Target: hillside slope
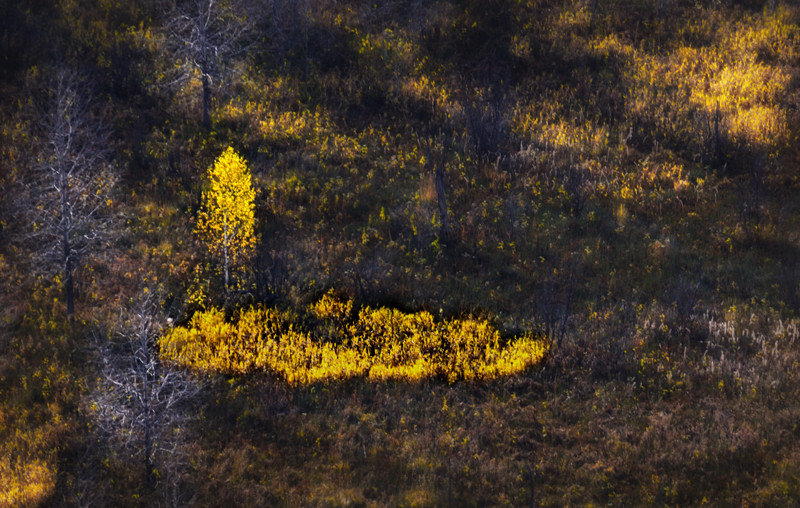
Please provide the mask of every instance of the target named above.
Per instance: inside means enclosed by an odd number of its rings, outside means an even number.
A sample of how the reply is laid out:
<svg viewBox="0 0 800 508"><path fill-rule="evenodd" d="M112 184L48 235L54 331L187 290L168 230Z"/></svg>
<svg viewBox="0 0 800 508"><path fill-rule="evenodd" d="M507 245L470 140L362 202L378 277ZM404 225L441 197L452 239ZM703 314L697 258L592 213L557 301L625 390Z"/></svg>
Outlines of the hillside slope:
<svg viewBox="0 0 800 508"><path fill-rule="evenodd" d="M208 29L220 59L206 69L182 38L192 35L171 5L97 0L5 2L0 75L3 156L0 165L0 269L6 275L0 296L1 504L377 505L794 504L800 499L800 368L800 181L800 9L789 1L579 0L454 0L217 2ZM245 346L211 346L210 331L201 332L195 359L163 357L203 382L173 447L143 482L140 457L102 432L93 405L103 378L103 344L118 345L121 310L146 289L158 293L160 310L180 334L210 314L233 328L252 308L281 324L272 344L259 335ZM66 68L78 71L93 106L87 116L105 126L108 169L118 176L114 194L105 201L113 231L75 269L76 316L66 319L61 276L44 266L28 211L35 208L35 170L46 154L42 115L49 77ZM196 233L210 166L231 146L246 162L254 188L255 245L226 287L219 257ZM417 374L370 375L369 353L394 362L399 349L418 366ZM264 360L289 339L311 352L300 360ZM188 0L176 3L189 17L210 4ZM442 341L408 352L419 333ZM501 349L516 344L526 357L515 364ZM323 316L320 301L349 308ZM261 360L241 359L242 351L261 351ZM460 360L485 362L471 372ZM323 369L335 357L339 376Z"/></svg>

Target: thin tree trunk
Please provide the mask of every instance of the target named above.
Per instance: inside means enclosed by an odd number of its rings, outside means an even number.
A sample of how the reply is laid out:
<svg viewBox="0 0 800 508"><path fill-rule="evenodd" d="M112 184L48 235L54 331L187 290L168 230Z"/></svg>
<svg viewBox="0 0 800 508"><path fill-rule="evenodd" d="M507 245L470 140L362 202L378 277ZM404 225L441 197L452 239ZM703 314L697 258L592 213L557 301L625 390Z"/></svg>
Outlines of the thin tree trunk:
<svg viewBox="0 0 800 508"><path fill-rule="evenodd" d="M565 303L564 307L557 339L556 349L560 350L566 331L567 325L570 315L570 310L573 297L574 281L576 265L576 261L574 259L570 262L569 279L569 284L565 298Z"/></svg>
<svg viewBox="0 0 800 508"><path fill-rule="evenodd" d="M228 217L224 216L223 221L223 251L224 273L224 284L226 296L227 296L229 287L229 263L228 248L229 240L227 222L227 218Z"/></svg>
<svg viewBox="0 0 800 508"><path fill-rule="evenodd" d="M145 412L144 432L145 430L144 441L144 484L147 489L153 488L155 477L153 459L153 451L152 434L149 410L149 401L146 401L144 410Z"/></svg>
<svg viewBox="0 0 800 508"><path fill-rule="evenodd" d="M719 102L717 102L714 117L714 151L715 161L717 165L722 164L723 154L720 136L720 125L721 115L720 111Z"/></svg>
<svg viewBox="0 0 800 508"><path fill-rule="evenodd" d="M62 252L64 267L64 276L63 287L67 310L67 317L71 318L74 313L74 294L73 271L70 238L70 229L67 222L69 214L68 197L67 192L69 187L69 183L66 170L61 166L60 171L61 213Z"/></svg>
<svg viewBox="0 0 800 508"><path fill-rule="evenodd" d="M68 318L72 317L74 313L74 286L72 268L70 259L67 258L64 269L64 291L67 310L66 310Z"/></svg>
<svg viewBox="0 0 800 508"><path fill-rule="evenodd" d="M446 242L448 233L448 216L446 200L446 191L444 177L445 165L443 160L435 167L435 184L437 195L438 205L441 223L440 232L440 242Z"/></svg>
<svg viewBox="0 0 800 508"><path fill-rule="evenodd" d="M202 72L202 83L203 105L203 126L209 131L211 127L210 112L210 93L211 95L209 78L205 72Z"/></svg>
<svg viewBox="0 0 800 508"><path fill-rule="evenodd" d="M146 331L141 330L139 339L140 343L145 349L143 380L143 405L142 409L144 413L144 462L145 486L148 490L153 487L155 478L154 470L153 457L152 422L151 423L150 405L151 401L150 392L151 388L150 383L150 374L147 368L150 358L150 352L148 348Z"/></svg>
<svg viewBox="0 0 800 508"><path fill-rule="evenodd" d="M229 288L229 266L228 251L227 244L224 248L224 280L225 292L227 296Z"/></svg>
<svg viewBox="0 0 800 508"><path fill-rule="evenodd" d="M308 80L309 70L309 44L308 17L308 2L304 1L302 4L303 14L303 24L304 68L304 78Z"/></svg>
<svg viewBox="0 0 800 508"><path fill-rule="evenodd" d="M428 171L431 171L434 179L434 185L436 190L440 223L441 221L438 241L444 245L448 239L449 222L446 198L445 173L447 156L448 150L452 147L450 139L445 135L442 142L441 151L435 151L433 137L429 137L426 142L425 147L427 152L428 166Z"/></svg>

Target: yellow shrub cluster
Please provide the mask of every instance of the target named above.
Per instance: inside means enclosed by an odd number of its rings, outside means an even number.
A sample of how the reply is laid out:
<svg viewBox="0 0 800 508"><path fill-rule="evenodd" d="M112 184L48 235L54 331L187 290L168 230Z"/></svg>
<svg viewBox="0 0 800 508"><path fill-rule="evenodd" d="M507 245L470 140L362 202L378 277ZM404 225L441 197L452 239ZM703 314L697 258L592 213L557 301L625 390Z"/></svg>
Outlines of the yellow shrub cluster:
<svg viewBox="0 0 800 508"><path fill-rule="evenodd" d="M417 78L408 78L404 80L401 89L404 95L413 100L433 105L436 111L444 112L446 117L448 111L452 111L458 109L450 93L445 86L431 79L424 74Z"/></svg>
<svg viewBox="0 0 800 508"><path fill-rule="evenodd" d="M332 292L328 292L314 304L310 305L309 309L313 315L319 319L326 320L330 320L338 322L343 322L349 319L353 310L353 301L344 301L335 297Z"/></svg>
<svg viewBox="0 0 800 508"><path fill-rule="evenodd" d="M352 302L338 300L329 294L309 307L309 313L323 324L319 327L301 331L287 314L262 307L253 307L240 311L233 323L226 321L222 311L213 309L195 314L188 326L176 328L159 340L163 359L192 368L234 374L241 374L260 370L272 372L291 384L302 384L361 376L377 380L418 380L429 377L440 377L449 381L489 379L518 373L538 362L546 352L545 342L526 335L505 343L497 329L482 319L456 319L436 321L429 312L407 313L387 308L362 308L354 318ZM333 329L338 333L326 334L321 331Z"/></svg>
<svg viewBox="0 0 800 508"><path fill-rule="evenodd" d="M739 19L720 18L711 10L699 8L698 14L683 22L674 44L652 47L635 43L623 33L604 33L593 38L582 35L591 18L588 10L579 2L561 13L553 23L561 32L575 34L561 42L567 53L584 54L609 62L601 73L591 76L574 75L575 79L590 83L593 88L601 89L616 80L627 85L623 95L631 125L618 124L622 136L640 120L647 124L647 134L681 147L698 141L718 125L721 134L732 141L761 149L779 146L788 139L790 127L785 105L785 95L792 90L792 63L797 59L800 35L794 10L783 7ZM587 99L577 87L563 86L532 97L529 103L521 102L514 113L512 128L517 135L539 145L576 151L596 157L613 148L617 132L590 115L576 114L571 106ZM605 97L599 96L592 101L602 108ZM620 76L612 75L616 67Z"/></svg>
<svg viewBox="0 0 800 508"><path fill-rule="evenodd" d="M257 129L264 140L277 145L290 146L294 144L307 144L312 147L316 147L323 158L345 161L363 157L367 152L367 148L359 139L339 132L330 117L329 112L317 107L313 112L305 109L300 111L264 112L264 118L257 124Z"/></svg>
<svg viewBox="0 0 800 508"><path fill-rule="evenodd" d="M388 28L379 34L360 33L356 28L350 32L359 40L357 50L363 67L379 70L394 76L407 73L415 61L415 47L412 42L403 37L401 33Z"/></svg>
<svg viewBox="0 0 800 508"><path fill-rule="evenodd" d="M29 462L22 460L18 461L12 460L8 455L0 460L0 478L3 482L3 486L0 490L0 506L17 506L36 505L45 501L55 488L55 479L56 473L51 464L36 460Z"/></svg>

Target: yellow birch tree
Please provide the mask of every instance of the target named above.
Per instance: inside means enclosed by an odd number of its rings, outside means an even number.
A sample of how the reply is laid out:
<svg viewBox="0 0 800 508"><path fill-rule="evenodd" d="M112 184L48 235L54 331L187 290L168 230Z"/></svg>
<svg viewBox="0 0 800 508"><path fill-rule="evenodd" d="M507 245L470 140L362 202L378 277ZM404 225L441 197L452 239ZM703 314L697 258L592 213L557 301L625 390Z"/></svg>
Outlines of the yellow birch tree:
<svg viewBox="0 0 800 508"><path fill-rule="evenodd" d="M242 265L252 254L255 244L254 226L255 222L254 198L255 192L252 183L251 173L244 159L239 156L232 147L228 147L208 170L209 187L204 193L196 227L196 232L204 244L208 246L212 254L222 260L225 292L229 291L231 271Z"/></svg>

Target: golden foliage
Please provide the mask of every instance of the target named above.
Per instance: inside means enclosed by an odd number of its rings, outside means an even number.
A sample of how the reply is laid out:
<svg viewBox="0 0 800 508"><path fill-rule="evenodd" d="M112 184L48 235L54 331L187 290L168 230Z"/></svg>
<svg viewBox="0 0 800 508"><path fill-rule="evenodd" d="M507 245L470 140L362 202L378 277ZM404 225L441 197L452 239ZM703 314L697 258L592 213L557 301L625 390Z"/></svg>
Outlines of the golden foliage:
<svg viewBox="0 0 800 508"><path fill-rule="evenodd" d="M37 460L25 463L12 464L12 460L6 455L0 462L0 478L3 484L0 490L0 506L21 506L28 505L33 506L45 501L55 488L55 473L50 465Z"/></svg>
<svg viewBox="0 0 800 508"><path fill-rule="evenodd" d="M65 350L74 350L74 344L66 334L56 285L40 287L32 294L32 304L37 310L30 313L20 325L26 334L10 338L0 362L0 506L37 506L52 499L57 489L57 479L63 471L59 456L75 427L73 410L67 409L74 401L74 395L78 390L75 376L68 368L62 355ZM48 310L40 310L48 305L52 307Z"/></svg>
<svg viewBox="0 0 800 508"><path fill-rule="evenodd" d="M209 188L203 195L203 203L197 220L196 233L209 248L214 255L222 258L227 272L228 266L236 267L249 258L255 245L254 226L255 222L254 191L250 172L245 161L229 146L208 170Z"/></svg>
<svg viewBox="0 0 800 508"><path fill-rule="evenodd" d="M519 373L541 360L546 351L545 343L526 334L505 343L496 328L486 321L477 319L453 319L436 322L429 312L406 313L390 308L362 308L355 319L351 319L353 303L336 299L329 293L308 308L311 314L339 332L334 336L343 338L339 342L322 339L322 334L298 330L287 314L260 306L240 311L234 323L226 321L222 311L215 309L195 314L188 326L176 328L160 339L163 358L191 368L234 374L240 374L262 370L274 373L290 384L306 384L320 381L345 379L361 376L376 380L418 380L431 377L440 377L452 382L460 380L482 380Z"/></svg>
<svg viewBox="0 0 800 508"><path fill-rule="evenodd" d="M337 298L332 290L325 294L316 302L308 307L312 315L320 319L326 320L330 320L338 322L344 322L351 316L353 309L353 302L348 300L344 301Z"/></svg>

